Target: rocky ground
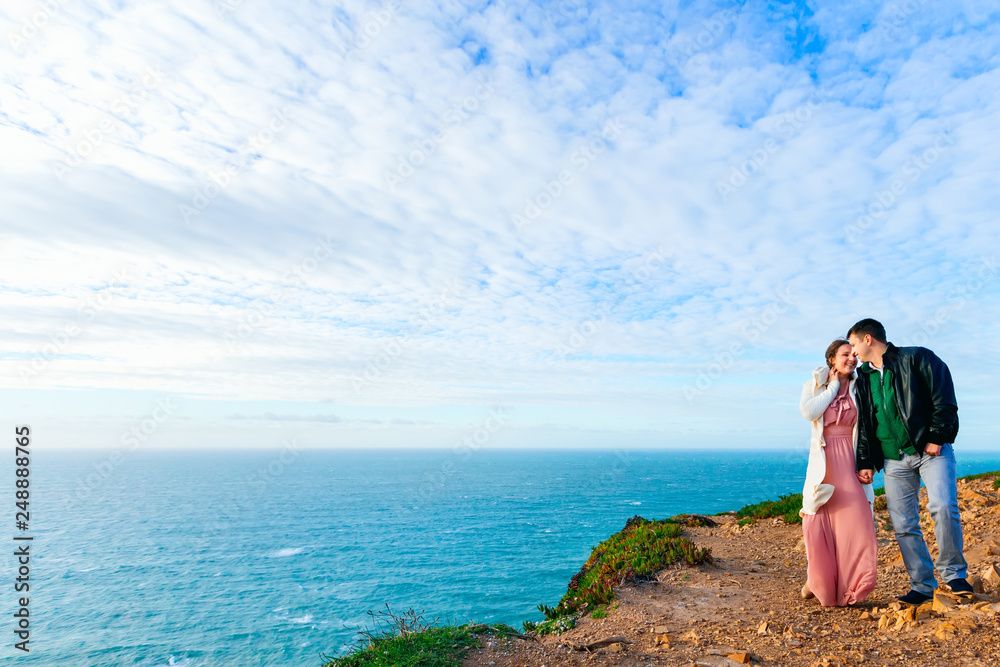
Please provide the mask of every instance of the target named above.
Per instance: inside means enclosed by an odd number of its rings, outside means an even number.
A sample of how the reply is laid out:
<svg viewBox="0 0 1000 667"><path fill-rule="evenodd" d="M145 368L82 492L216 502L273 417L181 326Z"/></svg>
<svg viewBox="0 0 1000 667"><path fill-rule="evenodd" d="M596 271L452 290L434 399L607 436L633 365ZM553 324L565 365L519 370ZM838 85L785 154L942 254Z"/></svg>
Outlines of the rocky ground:
<svg viewBox="0 0 1000 667"><path fill-rule="evenodd" d="M975 598L961 598L941 590L933 602L916 609L900 605L895 598L910 589L886 510L875 511L879 548L878 586L867 600L849 608L822 608L816 600L802 600L798 593L807 573L800 525L787 525L780 519L765 520L740 528L733 516L714 517L719 525L685 529L697 545L710 547L714 562L697 567L661 571L657 580L617 590L617 607L604 619L581 618L573 630L532 641L522 639L494 640L465 659L463 667L548 667L604 665L624 666L673 665L722 666L748 664L829 667L860 665L909 665L959 666L1000 665L1000 493L992 488L992 479L958 482L970 579L981 593ZM931 522L924 509L924 529L932 555L936 555ZM586 644L614 640L586 651Z"/></svg>

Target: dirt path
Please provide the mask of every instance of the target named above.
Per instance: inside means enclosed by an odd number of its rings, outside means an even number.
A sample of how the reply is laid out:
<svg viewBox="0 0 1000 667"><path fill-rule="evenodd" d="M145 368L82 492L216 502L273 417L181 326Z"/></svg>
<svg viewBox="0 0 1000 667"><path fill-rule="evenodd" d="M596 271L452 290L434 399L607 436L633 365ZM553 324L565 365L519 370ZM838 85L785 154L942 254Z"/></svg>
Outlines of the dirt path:
<svg viewBox="0 0 1000 667"><path fill-rule="evenodd" d="M935 605L908 612L895 599L910 588L885 509L875 513L879 545L879 579L875 590L866 601L850 608L823 608L814 600L801 600L799 590L805 579L806 565L800 525L787 525L780 519L767 520L740 529L733 516L721 517L718 527L688 528L685 532L700 546L711 547L714 562L695 568L660 571L657 581L617 589L617 607L605 619L580 618L575 629L534 642L522 640L495 641L465 658L464 667L551 667L593 665L635 666L660 665L722 666L748 664L837 667L859 665L1000 666L1000 582L984 582L985 596L960 600L944 593ZM1000 565L1000 494L992 488L992 479L960 483L960 497L970 574L981 574L989 565ZM571 647L613 637L629 639L585 653ZM933 530L925 511L924 531L934 556Z"/></svg>

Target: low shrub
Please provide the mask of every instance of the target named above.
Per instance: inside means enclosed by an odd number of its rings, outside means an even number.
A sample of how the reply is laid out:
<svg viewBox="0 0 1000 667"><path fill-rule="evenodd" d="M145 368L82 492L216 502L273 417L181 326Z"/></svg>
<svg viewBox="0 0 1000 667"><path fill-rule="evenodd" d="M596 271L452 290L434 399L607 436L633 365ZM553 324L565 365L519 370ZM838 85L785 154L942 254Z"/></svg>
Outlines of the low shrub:
<svg viewBox="0 0 1000 667"><path fill-rule="evenodd" d="M593 549L591 556L571 580L567 591L556 606L538 605L538 609L549 619L540 623L524 622L524 630L542 633L546 631L563 632L560 625L549 621L558 621L584 611L598 609L614 598L613 588L631 582L647 580L661 570L677 563L695 565L710 559L710 550L698 547L689 539L682 536L682 526L671 520L650 521L637 516L628 520L624 529L606 539Z"/></svg>
<svg viewBox="0 0 1000 667"><path fill-rule="evenodd" d="M485 634L508 636L518 634L515 629L502 624L490 626L479 624L465 624L457 626L436 626L423 620L422 613L411 610L398 614L391 611L386 604L386 611L368 612L373 622L373 628L358 629L363 638L362 642L342 658L323 656L324 667L460 667L462 659L469 650L478 647L480 635Z"/></svg>
<svg viewBox="0 0 1000 667"><path fill-rule="evenodd" d="M747 505L736 512L738 518L754 520L775 517L782 517L786 523L801 523L801 518L798 513L802 506L802 494L790 494L779 497L778 501L765 501L754 504Z"/></svg>

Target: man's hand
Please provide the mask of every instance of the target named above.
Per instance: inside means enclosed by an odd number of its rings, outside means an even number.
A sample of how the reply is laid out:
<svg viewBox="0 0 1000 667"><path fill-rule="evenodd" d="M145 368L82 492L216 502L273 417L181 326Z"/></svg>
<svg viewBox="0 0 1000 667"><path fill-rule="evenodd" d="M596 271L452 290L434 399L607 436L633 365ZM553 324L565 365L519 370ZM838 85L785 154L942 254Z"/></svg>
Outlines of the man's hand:
<svg viewBox="0 0 1000 667"><path fill-rule="evenodd" d="M860 483L865 484L871 484L873 480L874 470L872 469L864 469L857 472L857 477Z"/></svg>
<svg viewBox="0 0 1000 667"><path fill-rule="evenodd" d="M942 449L942 445L937 444L927 443L925 446L924 453L930 456L939 456Z"/></svg>

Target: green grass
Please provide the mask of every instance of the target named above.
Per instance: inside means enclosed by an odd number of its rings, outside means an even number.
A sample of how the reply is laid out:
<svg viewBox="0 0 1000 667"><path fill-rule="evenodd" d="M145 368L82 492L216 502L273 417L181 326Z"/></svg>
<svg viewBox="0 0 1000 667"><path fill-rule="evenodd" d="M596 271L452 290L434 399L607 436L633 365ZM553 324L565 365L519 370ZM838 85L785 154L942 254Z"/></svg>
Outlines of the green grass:
<svg viewBox="0 0 1000 667"><path fill-rule="evenodd" d="M993 477L1000 475L1000 471L995 471L991 472L987 472L967 475L959 478L959 479L964 480L974 480Z"/></svg>
<svg viewBox="0 0 1000 667"><path fill-rule="evenodd" d="M325 667L460 667L462 659L468 651L478 647L481 635L509 636L517 634L515 629L501 624L490 626L470 623L457 626L436 626L424 622L421 614L411 609L401 614L393 613L386 605L386 611L368 612L374 622L374 628L358 630L364 640L344 657L338 658L324 655Z"/></svg>
<svg viewBox="0 0 1000 667"><path fill-rule="evenodd" d="M739 525L743 526L760 519L775 517L782 517L786 523L801 523L801 518L798 514L802 501L802 494L791 494L780 497L778 501L764 501L759 503L747 505L736 512L736 516L740 518ZM1000 471L963 476L961 480L971 480L996 477L993 482L993 489L1000 489ZM885 493L884 487L872 489L876 497L875 506L876 511L886 509L886 505L883 497Z"/></svg>
<svg viewBox="0 0 1000 667"><path fill-rule="evenodd" d="M387 637L381 640L374 641L342 658L335 658L326 663L327 667L458 667L461 663L461 659L468 650L478 645L478 637L470 632L465 626L452 627L446 626L424 630L403 636Z"/></svg>
<svg viewBox="0 0 1000 667"><path fill-rule="evenodd" d="M597 619L604 618L608 616L609 612L607 606L601 606L593 611L590 618Z"/></svg>
<svg viewBox="0 0 1000 667"><path fill-rule="evenodd" d="M801 523L801 518L798 513L802 506L802 493L780 496L778 501L764 501L759 503L747 505L736 512L737 517L744 520L755 520L774 517L782 517L786 523Z"/></svg>
<svg viewBox="0 0 1000 667"><path fill-rule="evenodd" d="M691 540L681 535L683 527L671 520L650 521L639 517L632 517L622 531L614 534L594 548L590 557L570 582L567 592L554 608L541 604L537 607L548 619L540 623L524 621L524 629L540 635L564 630L564 621L582 612L599 609L614 599L614 588L630 582L647 580L661 570L676 563L695 565L710 559L709 549L697 547Z"/></svg>

